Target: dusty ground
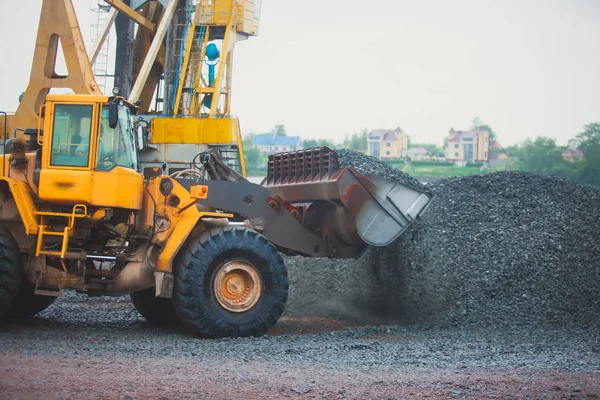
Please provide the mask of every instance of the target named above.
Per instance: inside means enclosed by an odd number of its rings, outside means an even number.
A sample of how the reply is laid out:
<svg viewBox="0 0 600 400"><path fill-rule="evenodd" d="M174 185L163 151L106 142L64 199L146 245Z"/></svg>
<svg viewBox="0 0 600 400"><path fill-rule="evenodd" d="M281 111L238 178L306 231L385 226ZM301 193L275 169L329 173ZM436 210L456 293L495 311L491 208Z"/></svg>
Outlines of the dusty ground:
<svg viewBox="0 0 600 400"><path fill-rule="evenodd" d="M542 330L516 331L440 329L392 326L367 326L363 323L322 317L284 317L267 336L261 338L208 340L191 337L184 330L151 327L137 314L127 298L107 299L71 295L61 299L38 317L24 320L5 322L0 329L0 397L10 399L119 399L274 398L359 399L382 398L541 398L591 399L600 398L600 336L597 332L582 330Z"/></svg>

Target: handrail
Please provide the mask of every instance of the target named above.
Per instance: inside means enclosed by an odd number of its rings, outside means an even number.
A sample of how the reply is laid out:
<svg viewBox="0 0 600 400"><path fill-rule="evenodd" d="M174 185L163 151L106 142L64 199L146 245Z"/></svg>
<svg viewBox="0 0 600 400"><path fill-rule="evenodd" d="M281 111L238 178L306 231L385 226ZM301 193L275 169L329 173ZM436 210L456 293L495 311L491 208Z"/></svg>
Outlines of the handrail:
<svg viewBox="0 0 600 400"><path fill-rule="evenodd" d="M4 122L3 126L4 130L3 135L3 153L5 153L6 149L6 145L7 125L7 113L3 111L0 111L0 114L3 114L4 118ZM3 157L2 164L2 176L4 176L5 168L5 163L6 161Z"/></svg>
<svg viewBox="0 0 600 400"><path fill-rule="evenodd" d="M41 127L42 115L44 115L44 112L46 105L44 104L40 106L40 110L38 120L38 131L36 139L38 144L38 145L42 146L44 144L43 143L40 138L41 136L41 131L42 133Z"/></svg>

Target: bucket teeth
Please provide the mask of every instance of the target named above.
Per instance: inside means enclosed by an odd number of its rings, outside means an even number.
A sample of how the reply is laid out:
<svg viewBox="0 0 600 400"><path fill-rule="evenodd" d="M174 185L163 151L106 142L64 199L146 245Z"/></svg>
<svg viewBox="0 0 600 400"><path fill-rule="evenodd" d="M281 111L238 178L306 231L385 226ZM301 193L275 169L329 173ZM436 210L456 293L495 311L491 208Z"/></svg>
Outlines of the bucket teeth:
<svg viewBox="0 0 600 400"><path fill-rule="evenodd" d="M321 147L291 152L277 153L269 156L268 162L267 181L267 185L280 185L328 180L339 169L339 165L336 152L326 147Z"/></svg>

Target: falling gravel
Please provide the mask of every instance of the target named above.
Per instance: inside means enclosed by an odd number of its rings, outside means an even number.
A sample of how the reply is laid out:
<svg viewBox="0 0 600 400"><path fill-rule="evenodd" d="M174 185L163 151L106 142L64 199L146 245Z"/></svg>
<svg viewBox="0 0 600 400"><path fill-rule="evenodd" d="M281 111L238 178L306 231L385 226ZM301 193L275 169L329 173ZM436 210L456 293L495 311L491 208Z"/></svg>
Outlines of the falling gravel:
<svg viewBox="0 0 600 400"><path fill-rule="evenodd" d="M422 184L416 179L409 175L381 161L362 153L347 149L337 149L338 163L340 167L353 167L363 174L369 174L406 185L427 193L431 193L428 187Z"/></svg>
<svg viewBox="0 0 600 400"><path fill-rule="evenodd" d="M372 248L357 261L304 259L299 257L287 259L291 280L289 313L293 315L309 312L376 319L397 323L432 324L442 326L530 326L600 328L600 190L565 179L543 175L519 172L504 172L463 178L441 180L428 185L434 196L430 209L394 243L386 248ZM380 173L380 163L373 160L371 170L363 157L359 166L362 172Z"/></svg>

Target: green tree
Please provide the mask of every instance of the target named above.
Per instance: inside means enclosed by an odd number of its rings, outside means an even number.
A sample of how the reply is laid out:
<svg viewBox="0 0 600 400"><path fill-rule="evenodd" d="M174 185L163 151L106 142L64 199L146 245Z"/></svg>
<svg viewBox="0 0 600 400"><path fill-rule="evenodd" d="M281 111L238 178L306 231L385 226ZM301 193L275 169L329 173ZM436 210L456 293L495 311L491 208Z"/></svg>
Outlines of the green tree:
<svg viewBox="0 0 600 400"><path fill-rule="evenodd" d="M559 175L565 175L566 165L562 155L563 149L557 146L554 139L545 137L538 137L533 140L529 139L524 142L522 146L522 163L524 171L536 172Z"/></svg>
<svg viewBox="0 0 600 400"><path fill-rule="evenodd" d="M341 147L350 149L361 152L365 152L367 150L368 142L367 138L368 134L367 128L360 131L362 132L352 134L351 136L347 134L341 145Z"/></svg>
<svg viewBox="0 0 600 400"><path fill-rule="evenodd" d="M272 131L272 133L273 133L280 136L285 136L287 135L287 131L284 124L276 124Z"/></svg>
<svg viewBox="0 0 600 400"><path fill-rule="evenodd" d="M254 167L263 164L265 164L265 157L261 155L261 154L258 148L254 147L248 147L244 149L244 157L246 165Z"/></svg>
<svg viewBox="0 0 600 400"><path fill-rule="evenodd" d="M312 148L326 146L331 148L335 147L333 141L326 139L306 139L302 141L303 148L307 149Z"/></svg>
<svg viewBox="0 0 600 400"><path fill-rule="evenodd" d="M319 146L318 141L314 139L306 139L302 141L303 148L307 149L317 147Z"/></svg>
<svg viewBox="0 0 600 400"><path fill-rule="evenodd" d="M503 149L505 153L506 154L510 157L517 157L521 158L523 154L523 150L521 146L518 144L514 144L516 145L508 146Z"/></svg>
<svg viewBox="0 0 600 400"><path fill-rule="evenodd" d="M490 126L486 124L482 123L482 122L479 117L476 117L472 120L470 129L475 130L482 131L486 131L488 132L490 137L490 141L492 141L496 140L497 136L496 134Z"/></svg>
<svg viewBox="0 0 600 400"><path fill-rule="evenodd" d="M245 135L244 136L242 143L244 149L248 149L254 147L254 139L255 135L254 133L250 133Z"/></svg>
<svg viewBox="0 0 600 400"><path fill-rule="evenodd" d="M332 148L336 148L337 147L333 141L328 139L319 139L318 141L318 145L319 147L324 146Z"/></svg>
<svg viewBox="0 0 600 400"><path fill-rule="evenodd" d="M596 185L600 185L600 123L592 123L585 126L583 131L576 136L580 141L579 149L583 152L584 158L582 164L578 166L577 177L581 182Z"/></svg>

